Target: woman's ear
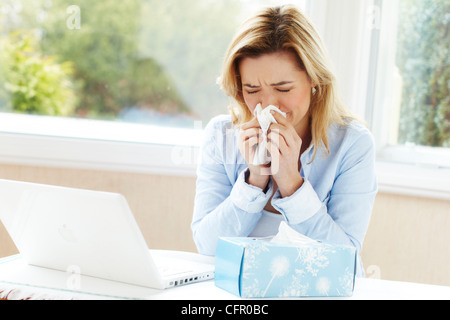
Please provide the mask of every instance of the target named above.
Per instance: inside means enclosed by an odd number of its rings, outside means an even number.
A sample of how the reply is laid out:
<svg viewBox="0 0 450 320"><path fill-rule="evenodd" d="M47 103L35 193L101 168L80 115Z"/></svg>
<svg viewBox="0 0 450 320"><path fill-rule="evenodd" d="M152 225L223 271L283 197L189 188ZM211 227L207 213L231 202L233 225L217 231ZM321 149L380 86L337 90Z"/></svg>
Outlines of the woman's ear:
<svg viewBox="0 0 450 320"><path fill-rule="evenodd" d="M311 81L311 92L313 96L317 91L317 87L315 83Z"/></svg>
<svg viewBox="0 0 450 320"><path fill-rule="evenodd" d="M312 89L313 95L317 90L317 86L314 80L308 75L308 77L311 87L311 91Z"/></svg>

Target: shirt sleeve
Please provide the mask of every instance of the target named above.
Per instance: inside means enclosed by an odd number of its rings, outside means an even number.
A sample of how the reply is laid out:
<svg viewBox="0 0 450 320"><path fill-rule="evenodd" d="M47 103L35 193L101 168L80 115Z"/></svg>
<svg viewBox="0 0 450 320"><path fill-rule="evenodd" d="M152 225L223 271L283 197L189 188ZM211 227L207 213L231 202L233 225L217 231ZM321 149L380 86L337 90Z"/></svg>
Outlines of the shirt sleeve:
<svg viewBox="0 0 450 320"><path fill-rule="evenodd" d="M245 237L249 235L261 217L261 212L273 193L273 187L271 183L267 192L246 183L245 175L248 169L241 172L235 182L231 178L236 168L236 163L228 163L223 160L227 158L223 153L224 135L217 123L209 125L205 129L205 140L201 148L199 165L197 171L196 193L194 205L194 212L191 226L193 237L199 253L207 255L215 255L218 237Z"/></svg>
<svg viewBox="0 0 450 320"><path fill-rule="evenodd" d="M332 188L326 199L321 200L315 191L311 182L306 179L303 184L292 196L285 198L280 198L280 192L276 192L272 201L272 205L283 214L288 223L299 232L317 240L326 241L354 246L359 254L368 227L375 197L377 190L377 186L375 170L375 155L373 137L369 133L360 136L352 145L348 147L340 162Z"/></svg>

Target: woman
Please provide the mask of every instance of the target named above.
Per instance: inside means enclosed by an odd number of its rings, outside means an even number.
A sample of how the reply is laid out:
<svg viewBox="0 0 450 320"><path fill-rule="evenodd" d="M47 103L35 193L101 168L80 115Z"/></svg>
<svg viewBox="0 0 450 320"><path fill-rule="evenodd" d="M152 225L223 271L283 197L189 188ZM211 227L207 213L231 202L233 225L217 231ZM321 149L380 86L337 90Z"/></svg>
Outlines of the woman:
<svg viewBox="0 0 450 320"><path fill-rule="evenodd" d="M202 147L192 225L194 240L201 254L214 255L218 238L224 236L244 237L251 236L259 237L275 235L282 220L286 221L292 228L313 239L354 246L358 253L358 275L363 276L363 271L359 255L368 225L377 189L374 165L375 155L373 138L367 128L351 116L337 99L335 79L330 69L320 38L309 20L293 5L265 9L244 23L230 46L225 58L221 80L222 90L237 103L231 116L220 116L213 119L205 129L206 138ZM267 165L253 165L254 150L263 138L259 122L253 113L259 103L263 108L274 106L286 114L286 118L278 112L271 113L277 122L271 125L267 135L267 149L273 160Z"/></svg>

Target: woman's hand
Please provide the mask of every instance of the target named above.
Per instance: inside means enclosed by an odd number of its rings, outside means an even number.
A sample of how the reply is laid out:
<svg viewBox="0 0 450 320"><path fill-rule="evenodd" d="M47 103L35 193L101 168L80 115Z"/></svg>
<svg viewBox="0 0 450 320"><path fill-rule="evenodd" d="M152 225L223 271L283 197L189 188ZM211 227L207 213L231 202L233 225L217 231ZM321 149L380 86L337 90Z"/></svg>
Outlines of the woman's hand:
<svg viewBox="0 0 450 320"><path fill-rule="evenodd" d="M255 154L255 149L256 145L262 141L262 131L259 124L258 120L255 118L250 121L241 125L240 129L239 142L238 140L239 149L245 160L248 165L250 173L247 183L257 187L263 190L265 189L268 183L270 176L270 166L256 166L252 165Z"/></svg>
<svg viewBox="0 0 450 320"><path fill-rule="evenodd" d="M278 123L276 124L272 124L269 130L267 149L270 152L272 159L270 171L280 191L282 197L289 197L301 187L304 181L300 173L300 153L302 144L302 140L297 133L295 129L283 116L276 112L271 112Z"/></svg>

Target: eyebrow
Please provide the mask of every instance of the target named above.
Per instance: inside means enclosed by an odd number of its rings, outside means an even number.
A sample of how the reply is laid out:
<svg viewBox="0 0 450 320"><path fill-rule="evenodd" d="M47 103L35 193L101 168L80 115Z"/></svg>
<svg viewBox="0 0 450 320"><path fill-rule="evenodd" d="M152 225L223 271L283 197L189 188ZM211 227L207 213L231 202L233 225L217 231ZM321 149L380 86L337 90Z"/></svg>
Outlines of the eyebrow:
<svg viewBox="0 0 450 320"><path fill-rule="evenodd" d="M274 87L278 86L282 86L284 85L293 83L295 81L280 81L282 82L271 84L270 86ZM256 86L249 84L244 84L244 87L251 88L251 89L260 88L260 86Z"/></svg>

